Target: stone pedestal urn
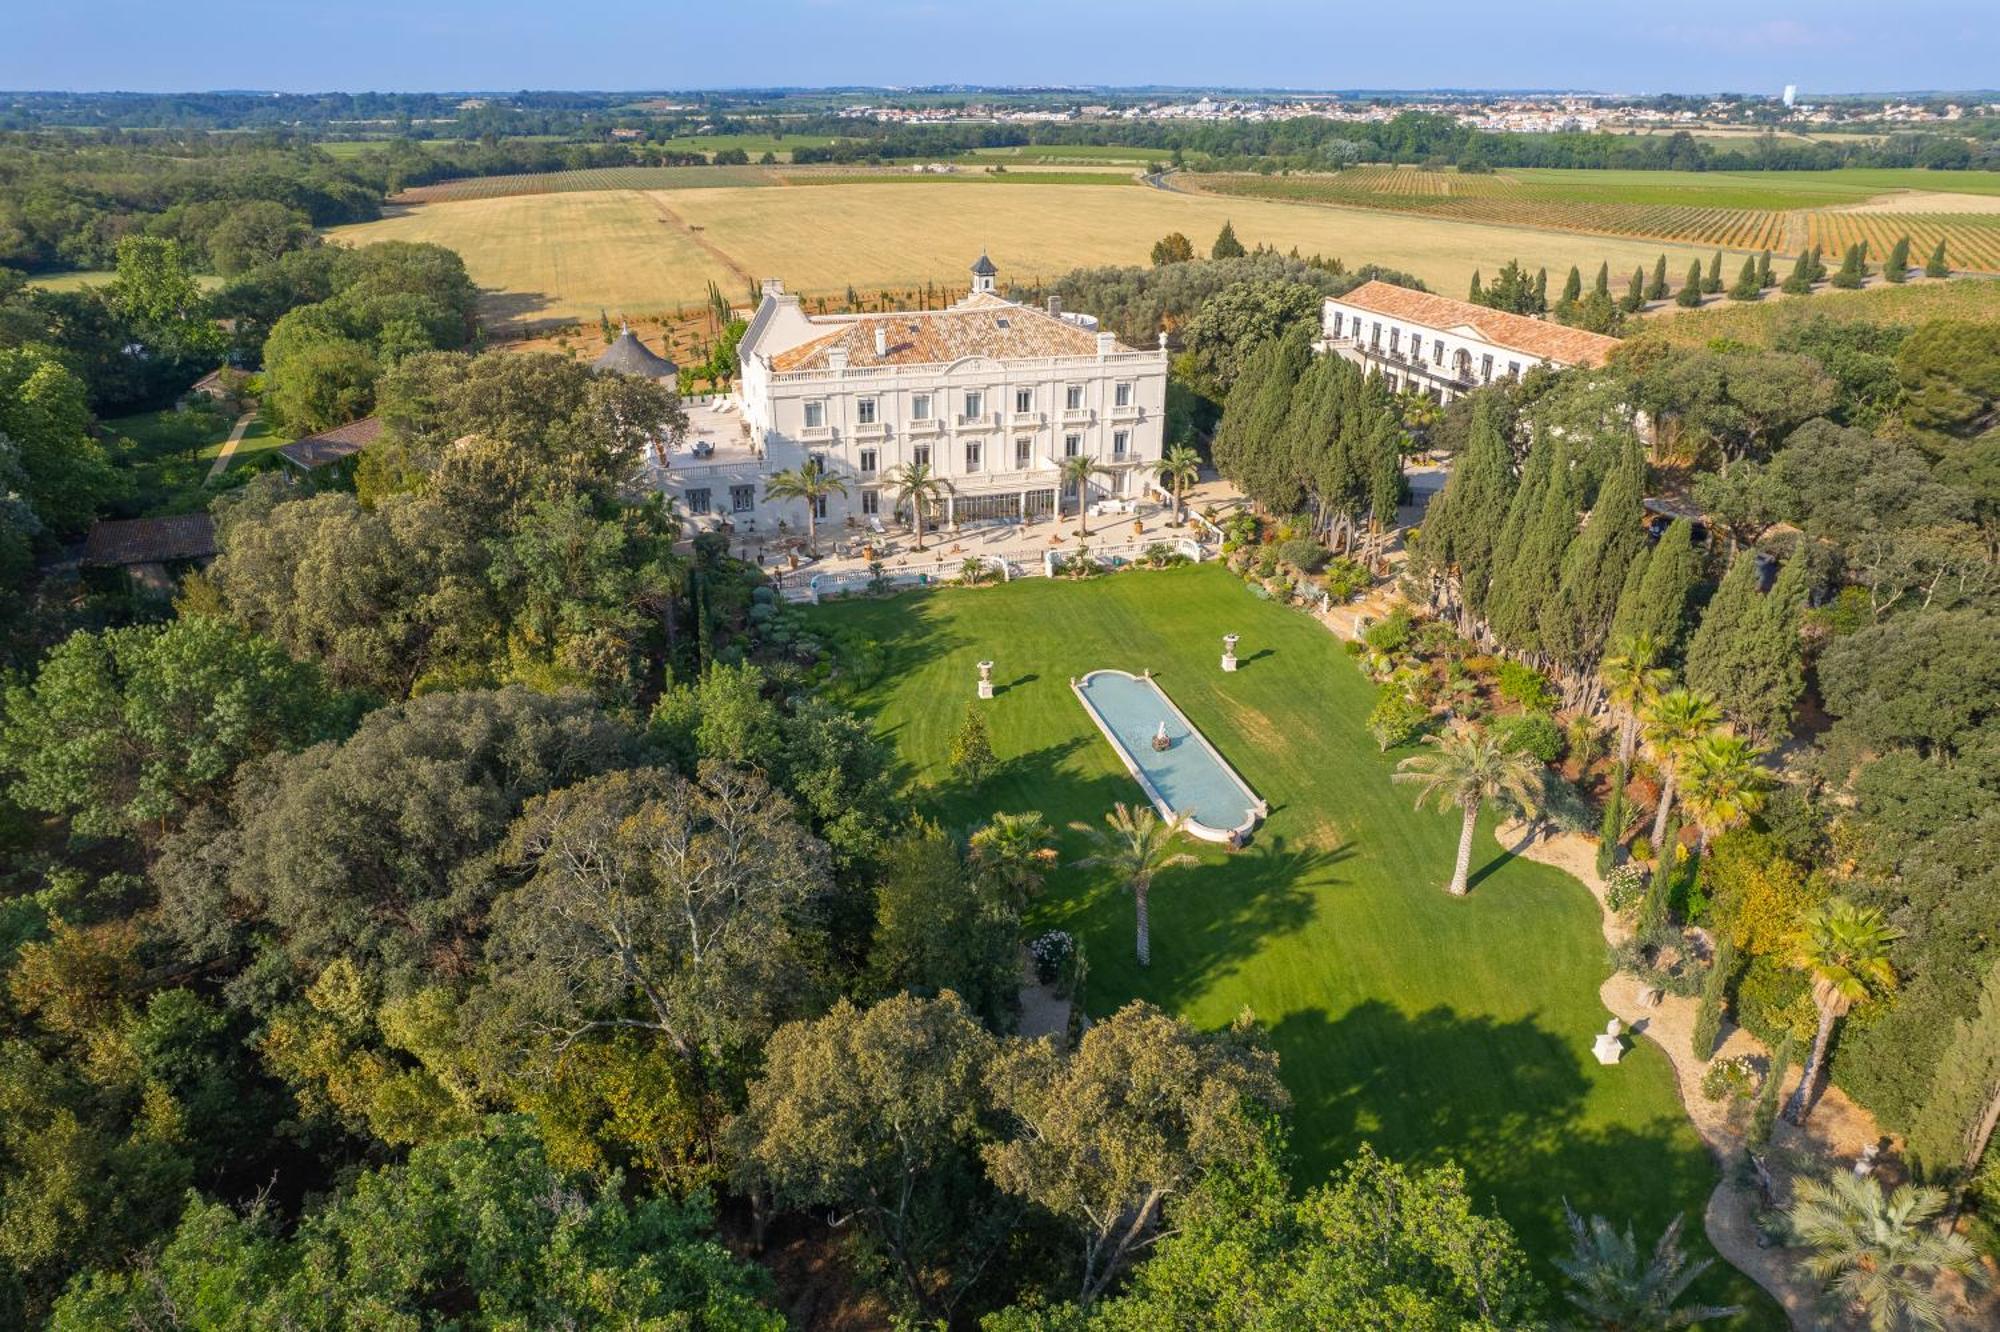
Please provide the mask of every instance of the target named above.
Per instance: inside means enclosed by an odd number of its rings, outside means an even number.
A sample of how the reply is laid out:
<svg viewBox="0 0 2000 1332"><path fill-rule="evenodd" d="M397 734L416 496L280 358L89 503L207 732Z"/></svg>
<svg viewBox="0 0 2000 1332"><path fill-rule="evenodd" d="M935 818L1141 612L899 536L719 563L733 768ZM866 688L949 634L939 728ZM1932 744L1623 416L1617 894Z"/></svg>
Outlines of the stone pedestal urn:
<svg viewBox="0 0 2000 1332"><path fill-rule="evenodd" d="M994 695L994 685L991 677L995 662L989 660L982 660L977 665L979 673L979 678L977 686L978 695L979 699L991 699Z"/></svg>
<svg viewBox="0 0 2000 1332"><path fill-rule="evenodd" d="M1608 1023L1604 1031L1595 1038L1592 1048L1593 1055L1601 1065L1615 1065L1620 1061L1624 1048L1621 1038L1622 1022L1614 1016Z"/></svg>
<svg viewBox="0 0 2000 1332"><path fill-rule="evenodd" d="M1236 655L1236 646L1240 637L1236 634L1232 633L1224 636L1223 641L1224 650L1221 660L1221 669L1225 672L1235 672L1238 667L1238 661Z"/></svg>

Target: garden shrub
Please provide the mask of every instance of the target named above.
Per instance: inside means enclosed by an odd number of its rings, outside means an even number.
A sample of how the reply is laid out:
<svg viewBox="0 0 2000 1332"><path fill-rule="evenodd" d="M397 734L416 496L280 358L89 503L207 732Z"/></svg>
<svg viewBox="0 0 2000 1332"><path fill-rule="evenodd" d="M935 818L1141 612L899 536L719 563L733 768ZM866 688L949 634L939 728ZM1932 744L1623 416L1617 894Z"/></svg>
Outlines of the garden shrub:
<svg viewBox="0 0 2000 1332"><path fill-rule="evenodd" d="M1495 737L1508 749L1532 755L1544 764L1555 764L1564 753L1564 739L1560 728L1551 715L1541 712L1528 713L1500 718L1493 726Z"/></svg>
<svg viewBox="0 0 2000 1332"><path fill-rule="evenodd" d="M1278 546L1267 545L1259 548L1252 566L1255 574L1259 579L1268 580L1272 578L1278 573L1280 560Z"/></svg>
<svg viewBox="0 0 2000 1332"><path fill-rule="evenodd" d="M1746 1099L1755 1094L1759 1084L1756 1068L1748 1056L1740 1055L1713 1060L1706 1068L1700 1086L1705 1099L1713 1101Z"/></svg>
<svg viewBox="0 0 2000 1332"><path fill-rule="evenodd" d="M1373 580L1366 567L1353 559L1335 558L1327 565L1323 578L1324 587L1331 598L1337 602L1347 601L1367 590L1372 584Z"/></svg>
<svg viewBox="0 0 2000 1332"><path fill-rule="evenodd" d="M1733 1008L1738 1024L1772 1047L1788 1035L1802 1043L1811 1041L1818 1022L1807 977L1774 956L1755 956L1744 969L1737 983Z"/></svg>
<svg viewBox="0 0 2000 1332"><path fill-rule="evenodd" d="M1558 695L1549 680L1539 672L1524 664L1510 660L1502 660L1497 667L1498 689L1502 696L1517 703L1530 712L1551 712L1558 701Z"/></svg>
<svg viewBox="0 0 2000 1332"><path fill-rule="evenodd" d="M1634 864L1628 863L1615 867L1604 876L1606 905L1615 913L1623 914L1636 908L1645 895L1648 878L1644 870Z"/></svg>
<svg viewBox="0 0 2000 1332"><path fill-rule="evenodd" d="M1029 943L1028 948L1039 982L1045 985L1056 985L1070 969L1076 954L1076 940L1067 930L1052 929L1036 937Z"/></svg>
<svg viewBox="0 0 2000 1332"><path fill-rule="evenodd" d="M1375 651L1388 655L1394 655L1402 651L1409 644L1414 628L1414 618L1406 607L1398 607L1387 616L1363 632L1362 639Z"/></svg>
<svg viewBox="0 0 2000 1332"><path fill-rule="evenodd" d="M1284 564L1306 574L1316 574L1326 566L1331 554L1326 548L1308 537L1293 537L1276 547L1277 557Z"/></svg>
<svg viewBox="0 0 2000 1332"><path fill-rule="evenodd" d="M1424 621L1417 627L1412 639L1412 649L1424 656L1440 658L1453 663L1461 663L1469 646L1451 625L1441 620Z"/></svg>
<svg viewBox="0 0 2000 1332"><path fill-rule="evenodd" d="M1705 892L1712 901L1715 925L1749 953L1778 954L1789 948L1803 912L1826 897L1826 887L1781 853L1774 838L1764 833L1742 828L1712 841L1701 869Z"/></svg>
<svg viewBox="0 0 2000 1332"><path fill-rule="evenodd" d="M1399 688L1391 685L1383 688L1366 722L1382 751L1410 742L1422 733L1429 722L1430 712Z"/></svg>

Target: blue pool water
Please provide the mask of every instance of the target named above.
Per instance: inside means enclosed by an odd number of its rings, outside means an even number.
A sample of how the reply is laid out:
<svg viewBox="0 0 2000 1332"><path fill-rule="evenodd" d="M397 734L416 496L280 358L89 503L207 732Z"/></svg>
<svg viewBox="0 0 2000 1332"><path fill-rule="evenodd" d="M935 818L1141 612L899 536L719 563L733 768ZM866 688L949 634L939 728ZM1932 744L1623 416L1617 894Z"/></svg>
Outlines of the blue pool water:
<svg viewBox="0 0 2000 1332"><path fill-rule="evenodd" d="M1257 810L1257 800L1181 720L1153 680L1099 671L1080 684L1079 691L1122 743L1129 756L1160 793L1170 808L1218 831L1234 829L1250 820ZM1151 743L1163 720L1172 745L1166 751L1155 751Z"/></svg>

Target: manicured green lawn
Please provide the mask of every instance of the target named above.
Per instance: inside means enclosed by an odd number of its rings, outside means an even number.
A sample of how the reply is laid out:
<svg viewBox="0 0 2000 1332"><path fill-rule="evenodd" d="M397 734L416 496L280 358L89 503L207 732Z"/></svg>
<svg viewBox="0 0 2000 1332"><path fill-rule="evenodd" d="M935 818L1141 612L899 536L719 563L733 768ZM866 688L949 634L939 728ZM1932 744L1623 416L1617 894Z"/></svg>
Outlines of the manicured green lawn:
<svg viewBox="0 0 2000 1332"><path fill-rule="evenodd" d="M1329 633L1310 619L1256 598L1236 577L1216 567L1115 575L1080 584L1035 581L828 605L812 621L843 641L873 640L881 667L851 698L895 745L920 804L961 830L995 809L1040 809L1059 827L1144 798L1070 692L1069 679L1096 667L1147 669L1273 809L1246 851L1201 850L1202 866L1163 875L1153 891L1152 968L1134 963L1130 899L1100 874L1062 871L1038 907L1038 925L1063 925L1081 936L1089 959L1088 1010L1103 1015L1137 995L1216 1028L1248 1005L1271 1033L1295 1102L1292 1145L1301 1182L1312 1182L1366 1141L1403 1160L1458 1159L1479 1195L1492 1198L1540 1260L1562 1250L1561 1201L1635 1223L1646 1244L1676 1211L1687 1214L1694 1248L1715 1169L1680 1109L1666 1058L1642 1041L1614 1068L1595 1065L1588 1044L1609 1017L1596 993L1609 968L1594 902L1573 878L1506 854L1482 834L1469 899L1445 895L1457 820L1417 811L1362 725L1374 691ZM1002 690L986 707L1003 771L976 794L954 787L942 758L972 696L979 659L992 658ZM1727 1268L1703 1285L1752 1307L1742 1326L1782 1326L1775 1305ZM1240 633L1241 671L1219 672L1220 636Z"/></svg>

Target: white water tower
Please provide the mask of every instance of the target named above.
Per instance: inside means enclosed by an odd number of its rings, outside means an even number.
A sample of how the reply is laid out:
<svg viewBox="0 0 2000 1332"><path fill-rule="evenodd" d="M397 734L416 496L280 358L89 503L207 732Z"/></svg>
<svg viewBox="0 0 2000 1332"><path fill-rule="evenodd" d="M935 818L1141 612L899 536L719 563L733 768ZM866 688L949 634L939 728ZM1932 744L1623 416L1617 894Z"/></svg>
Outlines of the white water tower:
<svg viewBox="0 0 2000 1332"><path fill-rule="evenodd" d="M1797 91L1796 85L1787 84L1784 89L1782 97L1783 103L1787 109L1794 107L1796 101Z"/></svg>

